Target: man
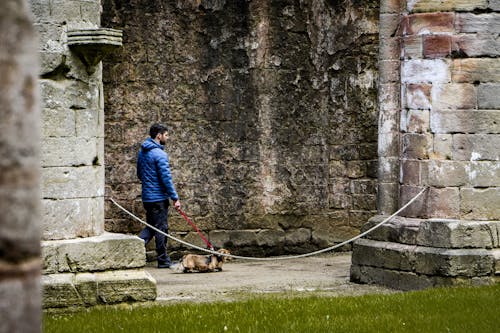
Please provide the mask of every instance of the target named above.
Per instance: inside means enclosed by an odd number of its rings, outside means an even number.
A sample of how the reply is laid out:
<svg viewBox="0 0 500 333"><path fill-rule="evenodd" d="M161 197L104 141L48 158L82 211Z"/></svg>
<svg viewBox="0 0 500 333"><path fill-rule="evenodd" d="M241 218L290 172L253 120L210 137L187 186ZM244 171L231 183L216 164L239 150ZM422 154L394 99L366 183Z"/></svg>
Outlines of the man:
<svg viewBox="0 0 500 333"><path fill-rule="evenodd" d="M168 215L169 199L173 200L175 208L180 208L181 204L174 187L170 170L168 156L164 149L168 136L167 128L160 124L153 124L150 129L150 138L146 139L141 146L138 156L137 165L137 175L142 184L142 199L144 207L146 211L146 219L148 223L166 233L168 230ZM171 264L171 260L166 251L167 240L165 236L149 227L145 227L138 236L145 241L145 246L155 236L158 268L169 268Z"/></svg>

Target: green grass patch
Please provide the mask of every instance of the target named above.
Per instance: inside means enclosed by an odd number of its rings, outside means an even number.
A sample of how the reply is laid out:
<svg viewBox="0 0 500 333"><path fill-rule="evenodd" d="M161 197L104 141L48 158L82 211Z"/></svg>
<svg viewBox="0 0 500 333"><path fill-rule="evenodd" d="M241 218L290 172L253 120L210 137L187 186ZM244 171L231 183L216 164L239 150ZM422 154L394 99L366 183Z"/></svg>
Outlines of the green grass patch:
<svg viewBox="0 0 500 333"><path fill-rule="evenodd" d="M316 332L445 332L498 332L500 328L500 284L491 286L468 288L443 288L414 292L379 295L371 295L352 297L260 297L239 302L190 304L183 303L170 305L98 307L67 314L45 313L43 327L45 333L68 332L174 332L178 333L187 332Z"/></svg>

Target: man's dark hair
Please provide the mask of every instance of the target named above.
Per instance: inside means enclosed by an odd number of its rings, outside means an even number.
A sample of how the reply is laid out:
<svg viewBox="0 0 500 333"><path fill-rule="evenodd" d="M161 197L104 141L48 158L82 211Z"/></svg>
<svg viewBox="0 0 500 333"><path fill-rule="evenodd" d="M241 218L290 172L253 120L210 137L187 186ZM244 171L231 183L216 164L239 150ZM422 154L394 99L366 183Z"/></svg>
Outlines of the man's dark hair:
<svg viewBox="0 0 500 333"><path fill-rule="evenodd" d="M149 131L150 137L154 139L158 134L162 134L168 131L167 127L161 124L157 123L151 126Z"/></svg>

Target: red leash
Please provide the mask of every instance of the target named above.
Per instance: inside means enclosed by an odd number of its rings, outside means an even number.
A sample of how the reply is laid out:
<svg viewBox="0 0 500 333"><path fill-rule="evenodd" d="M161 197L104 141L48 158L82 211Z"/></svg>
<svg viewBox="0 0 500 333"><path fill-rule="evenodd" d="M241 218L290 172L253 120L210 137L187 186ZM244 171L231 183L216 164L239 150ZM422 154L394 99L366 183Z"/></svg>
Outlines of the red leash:
<svg viewBox="0 0 500 333"><path fill-rule="evenodd" d="M203 241L205 242L209 249L214 250L214 248L213 246L197 227L187 216L180 208L176 207L176 211L177 210L179 214L181 214L186 221L193 227Z"/></svg>

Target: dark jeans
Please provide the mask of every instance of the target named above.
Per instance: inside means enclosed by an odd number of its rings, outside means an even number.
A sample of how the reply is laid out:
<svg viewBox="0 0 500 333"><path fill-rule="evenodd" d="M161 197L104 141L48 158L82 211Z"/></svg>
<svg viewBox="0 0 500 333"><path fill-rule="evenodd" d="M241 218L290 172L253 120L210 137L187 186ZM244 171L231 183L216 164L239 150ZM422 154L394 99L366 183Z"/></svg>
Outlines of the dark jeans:
<svg viewBox="0 0 500 333"><path fill-rule="evenodd" d="M167 200L160 202L144 202L143 204L146 211L146 219L147 223L166 233L168 232L168 215L169 201ZM158 266L168 266L171 264L171 260L166 251L167 241L167 237L149 227L146 227L140 232L139 237L144 240L146 246L153 237L155 238Z"/></svg>

